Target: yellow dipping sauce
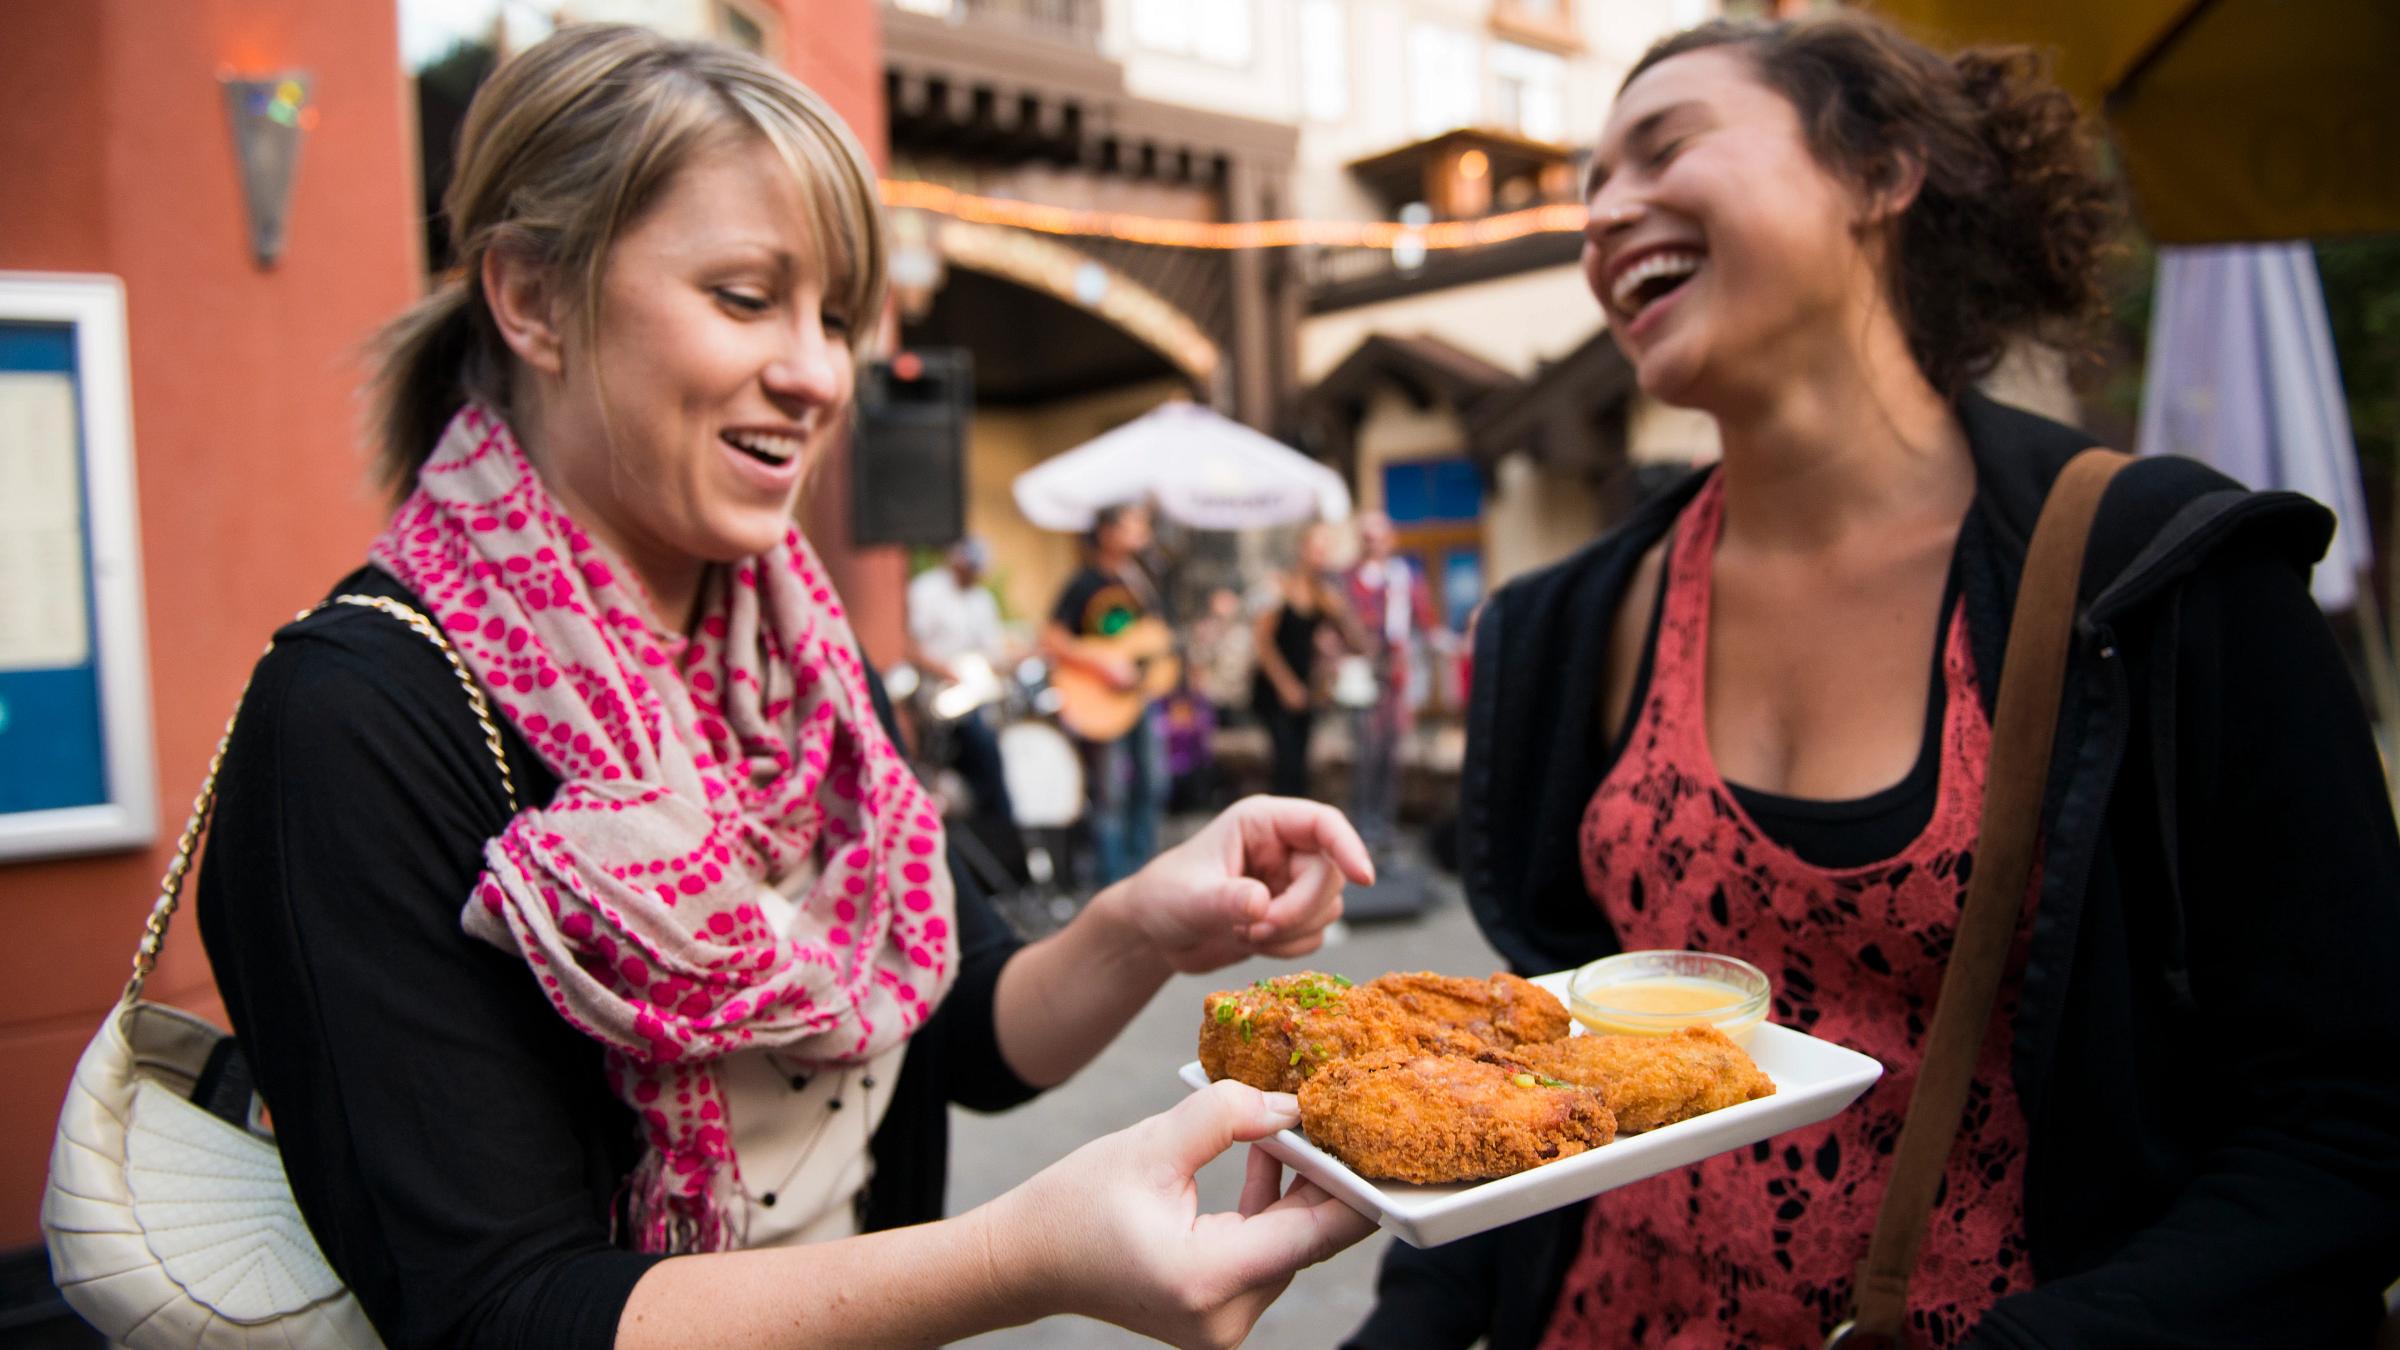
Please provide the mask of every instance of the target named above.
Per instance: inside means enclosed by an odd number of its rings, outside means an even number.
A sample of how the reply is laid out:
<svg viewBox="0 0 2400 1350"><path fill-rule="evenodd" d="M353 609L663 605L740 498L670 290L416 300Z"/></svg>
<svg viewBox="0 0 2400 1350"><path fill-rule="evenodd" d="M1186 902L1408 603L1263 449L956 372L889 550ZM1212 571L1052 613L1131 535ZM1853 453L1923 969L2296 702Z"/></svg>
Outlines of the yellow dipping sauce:
<svg viewBox="0 0 2400 1350"><path fill-rule="evenodd" d="M1589 1030L1598 1034L1665 1034L1689 1025L1713 1025L1738 1040L1763 1019L1764 1006L1749 1006L1745 991L1710 980L1667 977L1630 980L1583 990L1573 1002L1573 1016Z"/></svg>

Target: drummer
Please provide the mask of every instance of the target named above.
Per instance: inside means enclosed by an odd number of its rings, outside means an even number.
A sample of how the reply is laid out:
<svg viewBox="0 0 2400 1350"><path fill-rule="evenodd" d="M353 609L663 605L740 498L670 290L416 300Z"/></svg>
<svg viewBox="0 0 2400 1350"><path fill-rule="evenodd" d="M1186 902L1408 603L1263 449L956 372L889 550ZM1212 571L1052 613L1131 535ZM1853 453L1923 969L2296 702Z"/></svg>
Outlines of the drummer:
<svg viewBox="0 0 2400 1350"><path fill-rule="evenodd" d="M995 668L1004 663L1003 637L997 599L983 581L991 557L988 543L981 536L966 535L951 545L941 563L914 577L907 590L908 661L926 677L945 687L961 684L970 657ZM973 816L987 840L1013 834L1013 817L996 734L981 704L950 723L949 763L964 779L973 798Z"/></svg>

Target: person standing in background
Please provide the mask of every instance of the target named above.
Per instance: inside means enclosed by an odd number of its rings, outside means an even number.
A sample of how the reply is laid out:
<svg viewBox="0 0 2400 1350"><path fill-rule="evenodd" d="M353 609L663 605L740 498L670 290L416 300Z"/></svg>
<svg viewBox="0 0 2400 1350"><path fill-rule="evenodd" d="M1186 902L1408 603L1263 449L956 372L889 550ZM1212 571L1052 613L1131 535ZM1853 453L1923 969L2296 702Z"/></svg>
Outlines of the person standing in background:
<svg viewBox="0 0 2400 1350"><path fill-rule="evenodd" d="M1164 703L1165 743L1171 783L1169 811L1211 810L1225 801L1225 781L1217 760L1216 733L1245 716L1255 662L1251 627L1245 618L1241 594L1228 585L1211 589L1201 612L1182 636L1186 659L1183 685Z"/></svg>
<svg viewBox="0 0 2400 1350"><path fill-rule="evenodd" d="M911 663L942 681L955 682L961 676L951 663L973 653L998 665L1001 656L1002 631L997 599L981 582L990 562L989 545L979 536L967 536L950 545L942 564L928 569L912 579L908 589L908 631Z"/></svg>
<svg viewBox="0 0 2400 1350"><path fill-rule="evenodd" d="M1206 612L1192 623L1186 639L1189 686L1211 704L1221 726L1244 705L1251 688L1256 660L1253 627L1244 619L1241 593L1229 586L1219 586L1209 593Z"/></svg>
<svg viewBox="0 0 2400 1350"><path fill-rule="evenodd" d="M1042 634L1042 653L1057 666L1084 670L1116 690L1131 693L1141 684L1141 671L1124 657L1095 650L1091 640L1120 638L1146 617L1166 617L1162 597L1138 558L1152 539L1150 509L1137 501L1102 507L1088 536L1088 560L1063 589ZM1169 785L1160 729L1146 708L1124 735L1105 741L1084 740L1092 803L1092 827L1099 868L1096 884L1104 887L1127 876L1153 854Z"/></svg>
<svg viewBox="0 0 2400 1350"><path fill-rule="evenodd" d="M1387 843L1394 833L1399 797L1399 746L1413 723L1414 706L1410 696L1412 646L1420 637L1435 643L1446 637L1423 577L1407 559L1394 555L1396 536L1391 520L1381 512L1369 511L1358 516L1360 558L1348 575L1349 600L1379 678L1379 697L1372 706L1354 712L1355 754L1351 818L1371 845Z"/></svg>
<svg viewBox="0 0 2400 1350"><path fill-rule="evenodd" d="M946 687L983 673L959 668L983 663L995 668L1002 663L1003 636L997 598L981 581L990 561L989 545L972 534L953 543L942 562L913 578L907 590L907 626L910 663L933 680ZM973 795L973 818L986 841L1001 841L1004 853L1014 856L1014 817L1003 771L997 735L981 706L950 723L950 759Z"/></svg>
<svg viewBox="0 0 2400 1350"><path fill-rule="evenodd" d="M1308 526L1299 541L1295 566L1277 578L1274 605L1261 611L1254 621L1253 643L1257 657L1251 696L1253 711L1267 731L1272 749L1270 791L1276 795L1304 797L1309 795L1308 749L1320 702L1319 665L1330 635L1349 651L1365 651L1368 640L1348 611L1343 594L1326 579L1327 527L1320 523Z"/></svg>

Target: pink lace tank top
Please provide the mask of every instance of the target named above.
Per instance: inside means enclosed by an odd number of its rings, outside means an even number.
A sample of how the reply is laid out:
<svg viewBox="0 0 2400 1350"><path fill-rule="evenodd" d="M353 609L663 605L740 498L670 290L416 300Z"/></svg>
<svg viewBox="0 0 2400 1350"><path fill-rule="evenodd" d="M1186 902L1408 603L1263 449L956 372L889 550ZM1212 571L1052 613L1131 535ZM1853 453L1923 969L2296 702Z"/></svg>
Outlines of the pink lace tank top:
<svg viewBox="0 0 2400 1350"><path fill-rule="evenodd" d="M1853 1273L1865 1254L1971 868L1990 744L1960 604L1952 611L1943 643L1938 784L1931 820L1899 854L1860 867L1824 868L1806 862L1760 830L1716 770L1707 741L1704 680L1712 558L1722 518L1721 483L1712 480L1683 512L1670 550L1650 683L1620 756L1601 782L1581 823L1580 849L1587 889L1629 949L1704 949L1742 957L1774 980L1773 1020L1875 1056L1887 1069L1879 1084L1836 1119L1599 1196L1588 1208L1582 1241L1553 1312L1543 1348L1812 1346L1848 1314ZM1998 1014L1982 1048L1968 1105L1911 1289L1912 1342L1939 1347L1959 1341L1992 1302L2033 1283L2023 1234L2022 1187L2026 1129L2007 1063L2026 926L2022 919Z"/></svg>

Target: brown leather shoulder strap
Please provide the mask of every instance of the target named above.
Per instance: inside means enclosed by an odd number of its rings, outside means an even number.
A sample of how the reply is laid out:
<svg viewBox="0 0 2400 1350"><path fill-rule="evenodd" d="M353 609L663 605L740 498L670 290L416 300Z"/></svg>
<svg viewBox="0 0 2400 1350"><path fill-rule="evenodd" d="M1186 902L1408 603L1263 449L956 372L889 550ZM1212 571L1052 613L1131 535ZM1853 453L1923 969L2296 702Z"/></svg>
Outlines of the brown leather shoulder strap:
<svg viewBox="0 0 2400 1350"><path fill-rule="evenodd" d="M2052 487L2031 542L2004 656L1975 864L1869 1251L1857 1277L1853 1317L1827 1341L1834 1345L1900 1344L1907 1315L1907 1287L1955 1137L2031 876L2086 547L2102 494L2130 457L2095 447L2075 457Z"/></svg>

